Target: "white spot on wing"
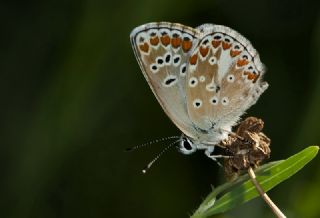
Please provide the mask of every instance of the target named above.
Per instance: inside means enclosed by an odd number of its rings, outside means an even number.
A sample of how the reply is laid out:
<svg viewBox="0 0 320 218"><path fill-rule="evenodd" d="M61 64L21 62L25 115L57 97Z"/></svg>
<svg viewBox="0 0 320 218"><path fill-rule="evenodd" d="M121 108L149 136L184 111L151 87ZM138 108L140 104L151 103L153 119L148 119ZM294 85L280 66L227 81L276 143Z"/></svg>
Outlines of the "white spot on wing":
<svg viewBox="0 0 320 218"><path fill-rule="evenodd" d="M168 75L163 81L163 86L168 87L170 87L177 83L178 79L177 80L177 76L173 75Z"/></svg>
<svg viewBox="0 0 320 218"><path fill-rule="evenodd" d="M205 82L206 79L205 76L204 77L203 75L199 77L199 81L201 82Z"/></svg>
<svg viewBox="0 0 320 218"><path fill-rule="evenodd" d="M150 67L151 72L155 74L156 73L160 70L159 69L158 65L154 63L155 64L151 64Z"/></svg>
<svg viewBox="0 0 320 218"><path fill-rule="evenodd" d="M202 100L198 99L195 99L193 102L194 109L195 108L200 108L202 105Z"/></svg>
<svg viewBox="0 0 320 218"><path fill-rule="evenodd" d="M173 56L173 65L175 66L179 66L181 61L181 56L178 54L177 54Z"/></svg>
<svg viewBox="0 0 320 218"><path fill-rule="evenodd" d="M183 63L180 67L180 75L184 77L186 74L186 63Z"/></svg>
<svg viewBox="0 0 320 218"><path fill-rule="evenodd" d="M230 74L228 75L227 76L227 80L229 83L233 83L235 80L235 79L234 75Z"/></svg>
<svg viewBox="0 0 320 218"><path fill-rule="evenodd" d="M210 65L214 65L216 63L216 59L213 55L211 58L210 56L209 63Z"/></svg>
<svg viewBox="0 0 320 218"><path fill-rule="evenodd" d="M196 87L198 83L198 81L196 77L191 77L189 80L189 86L192 87Z"/></svg>
<svg viewBox="0 0 320 218"><path fill-rule="evenodd" d="M221 100L222 105L224 105L225 106L229 104L229 100L228 97L223 97Z"/></svg>
<svg viewBox="0 0 320 218"><path fill-rule="evenodd" d="M206 90L210 92L214 92L216 89L216 85L212 83L208 83L210 84L206 85Z"/></svg>
<svg viewBox="0 0 320 218"><path fill-rule="evenodd" d="M210 103L213 105L217 105L219 101L218 97L214 96L210 99Z"/></svg>
<svg viewBox="0 0 320 218"><path fill-rule="evenodd" d="M164 61L162 57L157 57L156 60L156 64L157 62L158 67L163 67L164 65Z"/></svg>
<svg viewBox="0 0 320 218"><path fill-rule="evenodd" d="M167 52L163 57L164 61L164 64L168 66L172 64L172 56L171 52Z"/></svg>

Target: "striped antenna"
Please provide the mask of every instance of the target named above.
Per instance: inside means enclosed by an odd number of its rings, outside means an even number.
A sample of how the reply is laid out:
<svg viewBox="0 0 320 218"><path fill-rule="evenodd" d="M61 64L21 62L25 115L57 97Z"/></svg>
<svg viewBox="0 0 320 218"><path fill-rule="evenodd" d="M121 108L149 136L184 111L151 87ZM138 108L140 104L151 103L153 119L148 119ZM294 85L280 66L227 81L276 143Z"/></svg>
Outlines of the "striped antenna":
<svg viewBox="0 0 320 218"><path fill-rule="evenodd" d="M165 137L158 139L156 139L152 141L139 145L131 147L132 148L126 148L126 150L124 151L129 152L145 147L147 147L153 144L165 141L172 139L177 139L181 137L179 136L168 136L170 137Z"/></svg>

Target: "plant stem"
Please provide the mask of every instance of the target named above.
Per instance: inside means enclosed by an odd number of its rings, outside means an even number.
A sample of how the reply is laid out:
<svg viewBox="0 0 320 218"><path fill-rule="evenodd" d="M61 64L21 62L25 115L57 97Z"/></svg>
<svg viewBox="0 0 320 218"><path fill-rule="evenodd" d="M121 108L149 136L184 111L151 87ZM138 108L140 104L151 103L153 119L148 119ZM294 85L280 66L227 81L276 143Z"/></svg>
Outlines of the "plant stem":
<svg viewBox="0 0 320 218"><path fill-rule="evenodd" d="M273 202L266 193L265 193L260 185L256 179L256 176L252 168L251 167L248 169L248 173L250 177L252 182L256 188L262 198L269 206L272 210L275 215L279 218L286 218L286 217L281 211Z"/></svg>

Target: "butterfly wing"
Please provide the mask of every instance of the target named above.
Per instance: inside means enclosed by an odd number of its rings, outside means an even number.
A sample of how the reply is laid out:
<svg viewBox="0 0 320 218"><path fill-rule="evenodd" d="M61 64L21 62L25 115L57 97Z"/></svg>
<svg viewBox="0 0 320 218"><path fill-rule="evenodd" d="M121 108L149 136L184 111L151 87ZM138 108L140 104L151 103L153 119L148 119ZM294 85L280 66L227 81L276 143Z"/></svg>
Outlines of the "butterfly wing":
<svg viewBox="0 0 320 218"><path fill-rule="evenodd" d="M140 26L136 28L132 31L130 36L132 46L141 69L149 85L160 104L166 113L179 129L187 135L192 137L194 130L188 115L186 101L185 86L187 74L187 65L191 51L199 41L199 31L179 24L162 22L158 23L151 23Z"/></svg>
<svg viewBox="0 0 320 218"><path fill-rule="evenodd" d="M189 116L192 121L199 129L207 131L218 129L222 129L230 131L232 126L237 122L242 114L252 105L256 102L259 97L268 86L268 83L262 81L262 77L265 71L258 54L249 41L235 31L225 26L205 24L197 28L201 33L201 39L196 47L190 56L188 67L186 96L187 94L187 107ZM205 140L214 140L209 137ZM210 135L216 137L213 133Z"/></svg>

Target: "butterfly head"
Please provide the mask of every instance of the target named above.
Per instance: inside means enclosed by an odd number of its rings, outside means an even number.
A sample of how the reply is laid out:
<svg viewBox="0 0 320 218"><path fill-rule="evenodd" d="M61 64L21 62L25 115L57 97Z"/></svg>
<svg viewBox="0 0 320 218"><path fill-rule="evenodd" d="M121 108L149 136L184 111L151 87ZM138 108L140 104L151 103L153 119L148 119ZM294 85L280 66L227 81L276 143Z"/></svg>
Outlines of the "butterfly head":
<svg viewBox="0 0 320 218"><path fill-rule="evenodd" d="M183 134L182 134L180 138L180 142L178 146L178 150L182 153L186 155L188 155L194 153L196 150L197 152L197 143L192 139Z"/></svg>

